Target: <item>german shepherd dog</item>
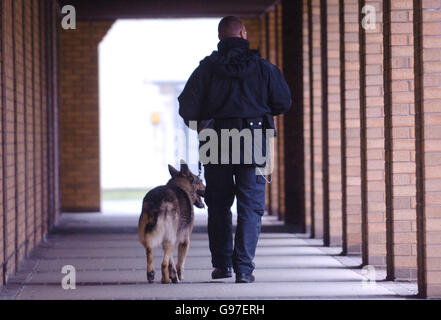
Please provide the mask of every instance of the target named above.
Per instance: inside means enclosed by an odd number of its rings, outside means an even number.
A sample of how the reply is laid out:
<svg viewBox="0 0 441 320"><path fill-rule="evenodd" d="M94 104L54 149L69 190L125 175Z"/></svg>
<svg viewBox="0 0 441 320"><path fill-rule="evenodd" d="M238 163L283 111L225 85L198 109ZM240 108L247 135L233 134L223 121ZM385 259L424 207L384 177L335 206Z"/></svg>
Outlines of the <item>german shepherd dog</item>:
<svg viewBox="0 0 441 320"><path fill-rule="evenodd" d="M179 171L170 165L168 166L171 178L166 185L156 187L147 193L143 200L142 212L139 219L138 229L139 233L139 240L146 249L147 267L147 280L151 283L154 281L155 273L153 265L153 254L152 249L161 243L165 254L161 265L162 277L161 283L176 283L184 279L183 273L186 256L188 252L191 232L192 232L194 220L194 212L193 205L199 208L205 208L204 204L201 199L204 195L205 191L205 187L199 177L191 173L187 165L181 162L181 167ZM173 254L175 246L178 246L178 260L175 268Z"/></svg>

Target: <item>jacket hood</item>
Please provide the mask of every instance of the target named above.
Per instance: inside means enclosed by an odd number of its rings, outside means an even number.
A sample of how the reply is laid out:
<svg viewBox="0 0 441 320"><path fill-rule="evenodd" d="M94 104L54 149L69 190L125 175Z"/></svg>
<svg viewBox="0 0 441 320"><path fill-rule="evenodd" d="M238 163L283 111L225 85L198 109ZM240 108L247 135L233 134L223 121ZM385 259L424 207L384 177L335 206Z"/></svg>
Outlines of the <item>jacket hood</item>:
<svg viewBox="0 0 441 320"><path fill-rule="evenodd" d="M257 66L255 62L259 55L258 50L249 50L249 41L241 38L227 38L220 41L218 45L218 51L215 51L203 61L211 65L213 71L222 77L237 78L242 78L254 72Z"/></svg>

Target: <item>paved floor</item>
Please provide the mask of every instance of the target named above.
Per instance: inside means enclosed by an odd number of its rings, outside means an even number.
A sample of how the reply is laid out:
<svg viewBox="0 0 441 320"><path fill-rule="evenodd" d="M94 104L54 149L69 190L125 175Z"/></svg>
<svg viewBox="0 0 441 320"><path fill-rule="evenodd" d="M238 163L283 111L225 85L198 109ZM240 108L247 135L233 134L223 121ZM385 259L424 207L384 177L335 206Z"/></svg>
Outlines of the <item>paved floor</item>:
<svg viewBox="0 0 441 320"><path fill-rule="evenodd" d="M416 293L416 284L382 282L383 271L377 271L377 282L370 281L372 274L364 275L365 270L359 269L360 259L339 256L340 248L322 248L320 240L309 239L305 236L288 232L277 222L270 217L266 217L264 230L259 241L255 262L257 267L255 271L256 282L252 284L235 284L233 278L222 281L214 281L210 279L211 268L204 214L198 214L185 271L185 281L181 283L164 285L160 283L160 249L155 251L155 262L157 278L154 284L148 284L145 278L146 266L144 250L137 240L136 229L138 216L134 214L121 215L115 214L108 215L92 214L63 214L59 226L32 254L30 258L23 262L18 273L8 280L8 285L0 292L0 299L371 299L395 299L412 298ZM76 270L76 290L63 290L60 283L65 275L60 271L64 265L73 265Z"/></svg>

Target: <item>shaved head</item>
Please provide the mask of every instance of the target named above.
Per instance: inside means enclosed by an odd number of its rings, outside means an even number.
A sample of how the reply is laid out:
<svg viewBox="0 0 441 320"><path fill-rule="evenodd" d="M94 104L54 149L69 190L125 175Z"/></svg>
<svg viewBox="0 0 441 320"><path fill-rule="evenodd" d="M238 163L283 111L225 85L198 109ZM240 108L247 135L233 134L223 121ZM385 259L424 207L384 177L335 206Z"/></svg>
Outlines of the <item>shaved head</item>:
<svg viewBox="0 0 441 320"><path fill-rule="evenodd" d="M238 18L234 16L227 16L222 19L219 24L218 31L219 35L219 39L221 40L225 38L235 37L242 38L246 39L246 35L247 33L245 27L245 26L242 21Z"/></svg>

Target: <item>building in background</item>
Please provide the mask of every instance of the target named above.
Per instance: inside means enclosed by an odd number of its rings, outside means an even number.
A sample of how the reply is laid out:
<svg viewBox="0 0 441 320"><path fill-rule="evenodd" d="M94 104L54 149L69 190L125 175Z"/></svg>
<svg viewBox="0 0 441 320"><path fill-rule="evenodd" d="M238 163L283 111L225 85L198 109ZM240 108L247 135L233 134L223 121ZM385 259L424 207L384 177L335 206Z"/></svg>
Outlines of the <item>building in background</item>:
<svg viewBox="0 0 441 320"><path fill-rule="evenodd" d="M218 42L217 33L218 18L208 19L179 19L117 20L99 45L100 99L100 125L101 189L147 189L164 183L169 179L168 164L179 166L180 160L185 160L196 173L198 157L197 148L197 135L186 127L178 113L178 97L191 73L203 58L215 50Z"/></svg>

